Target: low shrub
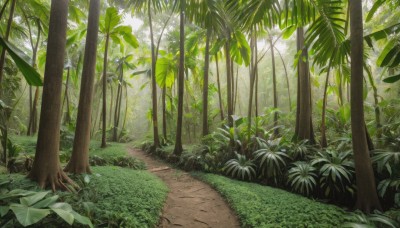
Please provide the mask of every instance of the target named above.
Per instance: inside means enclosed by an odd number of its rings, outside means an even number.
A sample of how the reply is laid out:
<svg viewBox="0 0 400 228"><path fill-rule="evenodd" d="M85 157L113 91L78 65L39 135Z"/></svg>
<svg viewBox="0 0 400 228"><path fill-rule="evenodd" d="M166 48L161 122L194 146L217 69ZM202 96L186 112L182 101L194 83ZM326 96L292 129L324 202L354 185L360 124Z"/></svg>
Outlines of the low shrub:
<svg viewBox="0 0 400 228"><path fill-rule="evenodd" d="M208 183L218 190L227 200L239 217L241 222L242 227L338 227L342 224L347 221L345 217L345 212L341 209L335 206L325 204L278 189L251 183L243 182L212 174L194 173L194 176Z"/></svg>
<svg viewBox="0 0 400 228"><path fill-rule="evenodd" d="M113 165L117 166L124 167L137 170L145 170L146 168L146 166L144 162L140 160L133 157L118 157L113 160Z"/></svg>

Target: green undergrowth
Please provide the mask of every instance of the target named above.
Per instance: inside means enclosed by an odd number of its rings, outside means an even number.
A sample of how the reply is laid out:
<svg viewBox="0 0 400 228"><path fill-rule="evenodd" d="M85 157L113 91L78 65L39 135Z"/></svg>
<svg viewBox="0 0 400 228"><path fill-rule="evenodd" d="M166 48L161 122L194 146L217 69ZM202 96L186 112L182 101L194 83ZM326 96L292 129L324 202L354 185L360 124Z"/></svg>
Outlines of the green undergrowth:
<svg viewBox="0 0 400 228"><path fill-rule="evenodd" d="M135 170L113 166L103 166L99 167L92 167L92 174L86 178L82 178L85 176L71 176L81 186L81 190L77 193L57 192L55 194L59 195L61 200L67 202L72 205L73 209L85 216L89 217L93 224L97 227L155 227L157 223L167 195L168 189L162 181L152 174L146 171ZM0 175L0 182L11 179L10 189L23 189L37 191L41 191L35 183L26 179L24 175L18 174L3 175ZM70 227L61 220L53 216L45 219L33 227ZM85 227L75 225L73 227Z"/></svg>
<svg viewBox="0 0 400 228"><path fill-rule="evenodd" d="M102 220L113 221L109 226L118 227L153 227L157 224L168 190L163 182L153 175L146 171L137 171L118 167L106 166L104 167L93 167L93 173L90 184L94 186L98 200L96 204L96 210L99 216Z"/></svg>
<svg viewBox="0 0 400 228"><path fill-rule="evenodd" d="M337 227L345 222L345 212L341 209L335 206L322 203L278 189L273 188L266 186L234 180L221 176L213 174L193 173L194 176L206 182L212 186L224 196L237 214L243 227L333 227Z"/></svg>
<svg viewBox="0 0 400 228"><path fill-rule="evenodd" d="M95 156L93 155L99 156L105 159L110 159L118 157L123 157L128 155L127 148L127 144L117 143L107 143L107 147L105 148L100 148L100 144L102 144L98 141L91 141L90 146L90 153L89 151L90 156Z"/></svg>

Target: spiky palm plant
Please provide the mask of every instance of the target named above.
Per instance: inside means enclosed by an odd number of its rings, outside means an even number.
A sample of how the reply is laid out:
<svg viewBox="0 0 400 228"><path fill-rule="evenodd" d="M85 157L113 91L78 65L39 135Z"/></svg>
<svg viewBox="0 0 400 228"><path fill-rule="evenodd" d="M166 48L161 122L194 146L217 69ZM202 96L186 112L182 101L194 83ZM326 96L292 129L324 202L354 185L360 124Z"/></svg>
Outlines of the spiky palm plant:
<svg viewBox="0 0 400 228"><path fill-rule="evenodd" d="M237 153L235 153L236 157L236 158L229 160L225 165L224 169L227 174L234 178L236 178L242 180L252 180L256 175L255 167L254 163L245 156Z"/></svg>
<svg viewBox="0 0 400 228"><path fill-rule="evenodd" d="M286 152L286 150L281 150L279 142L279 138L278 140L266 141L262 139L259 139L260 149L254 152L255 160L258 160L262 175L269 179L273 179L276 185L278 180L281 176L285 167L287 165L286 161L289 157Z"/></svg>
<svg viewBox="0 0 400 228"><path fill-rule="evenodd" d="M307 196L314 191L317 184L317 179L316 168L312 166L313 165L307 162L300 161L298 162L293 163L293 167L288 171L288 183L292 188L295 192L302 194Z"/></svg>
<svg viewBox="0 0 400 228"><path fill-rule="evenodd" d="M352 160L350 160L351 152L352 151L340 152L333 150L327 150L318 153L312 162L313 166L317 167L321 176L320 183L323 190L325 196L333 196L344 193L348 192L353 193L353 186L352 182L354 173L354 164Z"/></svg>

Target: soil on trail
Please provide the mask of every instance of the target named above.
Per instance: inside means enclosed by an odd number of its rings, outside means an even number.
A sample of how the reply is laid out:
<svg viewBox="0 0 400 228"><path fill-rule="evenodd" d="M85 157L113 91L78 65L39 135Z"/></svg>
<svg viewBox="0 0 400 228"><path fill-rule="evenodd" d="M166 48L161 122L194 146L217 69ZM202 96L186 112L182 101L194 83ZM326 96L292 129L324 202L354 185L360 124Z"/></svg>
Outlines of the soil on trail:
<svg viewBox="0 0 400 228"><path fill-rule="evenodd" d="M236 216L222 197L213 189L208 185L191 177L188 173L178 170L172 168L168 165L151 157L140 150L130 149L130 154L142 160L146 163L148 170L158 176L166 183L170 190L163 211L158 227L182 227L195 228L200 227L231 228L240 227L239 223Z"/></svg>

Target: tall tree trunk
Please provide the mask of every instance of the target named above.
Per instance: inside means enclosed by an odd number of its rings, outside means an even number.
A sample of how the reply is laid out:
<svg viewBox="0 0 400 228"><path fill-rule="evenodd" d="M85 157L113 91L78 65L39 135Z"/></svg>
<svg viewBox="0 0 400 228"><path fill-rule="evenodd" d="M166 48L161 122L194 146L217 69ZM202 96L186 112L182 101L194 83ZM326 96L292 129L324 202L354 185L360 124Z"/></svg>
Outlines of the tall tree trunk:
<svg viewBox="0 0 400 228"><path fill-rule="evenodd" d="M44 79L43 94L40 123L35 157L32 168L28 176L32 180L38 182L39 186L43 188L50 186L54 191L57 189L67 189L63 182L67 182L76 186L63 171L60 166L59 157L60 125L61 92L62 88L62 81L66 41L66 37L68 13L68 0L52 0L50 15L49 32L47 46L47 52Z"/></svg>
<svg viewBox="0 0 400 228"><path fill-rule="evenodd" d="M286 64L281 53L280 54L279 48L278 50L275 46L274 48L277 52L281 60L282 64L284 68L286 82L287 84L287 88L289 104L289 110L291 113L292 109L292 106L290 90L290 86L288 74Z"/></svg>
<svg viewBox="0 0 400 228"><path fill-rule="evenodd" d="M105 50L104 55L102 83L102 98L103 96L102 105L102 139L101 148L105 148L107 146L106 143L106 119L107 111L106 107L107 99L106 101L107 95L106 97L107 85L107 71L108 55L108 51L110 35L107 32L106 37Z"/></svg>
<svg viewBox="0 0 400 228"><path fill-rule="evenodd" d="M274 49L274 45L272 40L272 36L269 37L271 55L272 67L273 86L273 96L274 110L275 108L274 115L274 136L275 138L279 136L278 121L278 110L277 112L278 106L277 91L276 72Z"/></svg>
<svg viewBox="0 0 400 228"><path fill-rule="evenodd" d="M119 121L121 105L122 97L122 92L123 74L123 62L120 68L120 74L118 80L118 84L116 100L115 108L114 113L114 117L113 136L113 141L116 142L118 141L118 133Z"/></svg>
<svg viewBox="0 0 400 228"><path fill-rule="evenodd" d="M298 67L298 99L297 108L296 125L295 138L298 140L308 140L309 143L314 144L315 140L314 135L312 123L311 94L311 87L309 70L308 65L308 58L307 47L305 47L304 31L302 27L297 29L297 50L301 51L301 55L299 56Z"/></svg>
<svg viewBox="0 0 400 228"><path fill-rule="evenodd" d="M29 106L30 104L29 113L29 119L28 126L27 135L32 135L36 133L36 125L35 120L37 117L37 110L36 106L38 98L39 97L38 93L39 88L37 87L35 92L35 96L33 98L33 90L32 86L29 86ZM32 67L36 68L37 50L38 52L39 45L41 38L41 27L40 23L37 23L37 35L36 44L34 44L32 34L30 31L30 37L32 49ZM25 16L27 24L29 25L29 22L27 17ZM28 27L31 32L30 26L28 26Z"/></svg>
<svg viewBox="0 0 400 228"><path fill-rule="evenodd" d="M112 83L110 81L109 85L110 89L110 102L109 115L108 126L112 126L112 113L114 105L113 103L114 101L114 92Z"/></svg>
<svg viewBox="0 0 400 228"><path fill-rule="evenodd" d="M158 110L157 101L157 95L156 74L156 57L153 30L152 22L151 9L151 1L149 0L148 3L148 14L150 31L151 45L151 55L152 61L151 66L151 75L152 97L152 109L153 131L153 147L157 149L160 145L159 137L158 132L158 125L157 108Z"/></svg>
<svg viewBox="0 0 400 228"><path fill-rule="evenodd" d="M236 107L238 98L238 85L237 81L238 83L239 71L239 67L240 66L236 65L236 83L233 83L232 88L235 88L234 92L235 90L233 97L234 95L233 108L233 113L237 112L236 111ZM240 111L240 102L239 104L239 113ZM232 80L234 81L233 78Z"/></svg>
<svg viewBox="0 0 400 228"><path fill-rule="evenodd" d="M7 26L4 38L7 42L8 40L10 35L11 29L12 24L14 15L15 7L17 0L12 0L10 8L8 22L7 21ZM4 71L5 58L6 54L6 50L4 47L1 52L0 61L0 90L1 88L1 87Z"/></svg>
<svg viewBox="0 0 400 228"><path fill-rule="evenodd" d="M163 125L163 136L164 140L167 140L167 127L166 110L166 87L165 84L162 90L162 115L163 121L162 119Z"/></svg>
<svg viewBox="0 0 400 228"><path fill-rule="evenodd" d="M185 59L185 26L184 28L185 22L185 0L181 0L180 19L180 48L179 65L178 88L178 113L177 122L176 139L175 144L174 153L178 158L182 154L183 150L182 141L182 132L183 110L184 88Z"/></svg>
<svg viewBox="0 0 400 228"><path fill-rule="evenodd" d="M255 43L257 42L255 36L256 38L255 31L251 29L250 36L250 44L251 56L249 68L250 83L248 107L248 113L247 140L249 144L251 137L252 116L253 103L253 99L255 80L256 73L255 70L255 65L257 64L257 60L255 57Z"/></svg>
<svg viewBox="0 0 400 228"><path fill-rule="evenodd" d="M70 67L68 67L67 70L67 75L65 87L64 101L61 110L63 110L64 102L66 102L66 112L64 120L64 123L67 124L71 122L70 108L69 95L69 90L70 72ZM60 112L63 113L63 111Z"/></svg>
<svg viewBox="0 0 400 228"><path fill-rule="evenodd" d="M215 55L216 67L217 80L218 92L219 103L220 111L221 121L225 120L224 119L224 115L222 99L221 90L220 80L219 67L218 60L218 56L217 54Z"/></svg>
<svg viewBox="0 0 400 228"><path fill-rule="evenodd" d="M357 187L357 200L356 207L364 212L368 213L376 209L381 209L381 207L376 190L375 178L369 154L366 135L366 130L364 118L363 95L363 30L362 7L362 0L353 0L349 2L350 8L350 27L351 33L350 35L351 43L351 119L352 137L355 166Z"/></svg>
<svg viewBox="0 0 400 228"><path fill-rule="evenodd" d="M125 129L127 117L128 109L128 93L127 89L128 91L126 84L125 87L125 107L124 118L120 134L119 138L121 138Z"/></svg>
<svg viewBox="0 0 400 228"><path fill-rule="evenodd" d="M364 69L366 70L368 77L369 83L370 83L373 90L374 103L374 107L376 127L376 137L379 143L380 141L381 143L382 135L382 129L380 113L379 104L379 100L378 89L374 81L371 71L365 63L364 64ZM370 145L369 148L371 151ZM372 144L372 139L371 142Z"/></svg>
<svg viewBox="0 0 400 228"><path fill-rule="evenodd" d="M227 114L227 118L229 127L233 127L233 121L232 117L233 113L232 91L232 79L231 64L230 51L230 47L229 40L228 40L225 45L225 53L226 63L227 83L227 108L228 106Z"/></svg>
<svg viewBox="0 0 400 228"><path fill-rule="evenodd" d="M100 4L100 0L90 0L90 4L86 42L83 68L82 73L80 93L76 127L73 148L71 158L64 170L75 174L90 173L89 156L90 134L90 127L92 110L93 92L95 73L97 50L98 30L99 26Z"/></svg>
<svg viewBox="0 0 400 228"><path fill-rule="evenodd" d="M326 78L324 87L323 100L322 114L321 121L321 140L320 144L322 148L326 148L327 147L326 128L326 116L327 98L327 92L329 81L331 67L333 58L331 58L328 65Z"/></svg>
<svg viewBox="0 0 400 228"><path fill-rule="evenodd" d="M210 48L211 28L208 28L207 31L206 39L205 56L204 70L203 91L203 118L202 135L203 137L207 135L208 135L209 131L208 120L208 96L209 76L209 70L210 52Z"/></svg>
<svg viewBox="0 0 400 228"><path fill-rule="evenodd" d="M28 121L27 136L30 136L31 134L31 126L30 128L32 115L33 106L32 108L33 102L33 95L32 86L29 86L29 114Z"/></svg>

